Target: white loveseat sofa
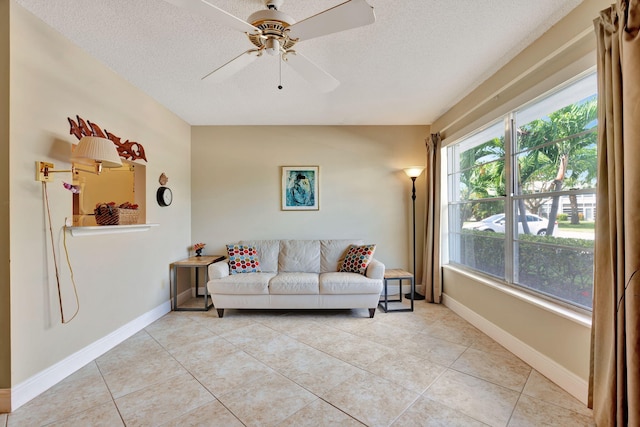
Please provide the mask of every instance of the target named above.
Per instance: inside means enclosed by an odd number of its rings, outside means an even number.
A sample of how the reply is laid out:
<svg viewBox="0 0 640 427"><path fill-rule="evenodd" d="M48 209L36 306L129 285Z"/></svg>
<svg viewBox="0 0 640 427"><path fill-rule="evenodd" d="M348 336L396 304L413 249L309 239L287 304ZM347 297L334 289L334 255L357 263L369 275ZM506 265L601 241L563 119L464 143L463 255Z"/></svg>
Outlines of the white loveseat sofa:
<svg viewBox="0 0 640 427"><path fill-rule="evenodd" d="M368 308L370 317L374 316L383 286L384 264L375 259L371 259L364 274L349 272L338 272L350 245L362 245L362 241L358 240L339 239L337 240L276 240L242 241L236 245L255 248L260 266L261 272L230 274L229 260L212 264L208 268L209 279L207 287L219 317L223 317L225 309L332 309Z"/></svg>

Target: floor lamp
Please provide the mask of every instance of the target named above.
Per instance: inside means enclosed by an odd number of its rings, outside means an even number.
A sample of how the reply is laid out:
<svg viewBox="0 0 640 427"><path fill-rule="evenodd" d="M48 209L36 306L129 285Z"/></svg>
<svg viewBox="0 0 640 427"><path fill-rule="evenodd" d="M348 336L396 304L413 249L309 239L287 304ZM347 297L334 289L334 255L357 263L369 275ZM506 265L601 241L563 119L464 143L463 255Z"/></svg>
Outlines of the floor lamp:
<svg viewBox="0 0 640 427"><path fill-rule="evenodd" d="M412 239L413 249L412 253L413 259L413 266L414 284L416 279L416 228L415 209L416 191L415 184L416 178L420 176L425 168L421 166L411 166L403 169L406 175L411 178L412 182ZM417 300L422 300L426 297L416 292L412 299ZM412 298L411 292L405 295L406 298Z"/></svg>

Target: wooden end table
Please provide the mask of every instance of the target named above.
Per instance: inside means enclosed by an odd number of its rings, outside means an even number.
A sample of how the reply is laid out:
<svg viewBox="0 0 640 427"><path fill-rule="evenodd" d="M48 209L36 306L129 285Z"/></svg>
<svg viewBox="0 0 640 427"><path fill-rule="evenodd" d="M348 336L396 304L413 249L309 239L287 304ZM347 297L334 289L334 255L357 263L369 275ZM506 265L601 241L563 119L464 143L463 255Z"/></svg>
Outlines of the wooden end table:
<svg viewBox="0 0 640 427"><path fill-rule="evenodd" d="M384 282L384 300L379 300L379 307L385 311L383 312L396 311L413 311L414 309L415 284L413 274L401 269L389 269L385 271L383 282ZM390 309L387 304L390 302L402 302L403 295L402 288L402 280L409 280L411 285L410 299L411 303L410 308ZM388 281L398 280L399 289L399 299L388 300Z"/></svg>
<svg viewBox="0 0 640 427"><path fill-rule="evenodd" d="M170 275L170 287L172 294L172 310L177 311L208 311L213 305L213 303L209 304L209 297L206 283L208 280L208 265L224 260L226 257L222 255L204 255L199 257L191 257L175 262L170 265L171 274ZM204 308L190 307L178 307L177 300L177 269L181 267L184 268L190 268L195 269L195 281L196 297L204 297ZM198 295L199 275L199 269L205 267L205 287L204 295Z"/></svg>

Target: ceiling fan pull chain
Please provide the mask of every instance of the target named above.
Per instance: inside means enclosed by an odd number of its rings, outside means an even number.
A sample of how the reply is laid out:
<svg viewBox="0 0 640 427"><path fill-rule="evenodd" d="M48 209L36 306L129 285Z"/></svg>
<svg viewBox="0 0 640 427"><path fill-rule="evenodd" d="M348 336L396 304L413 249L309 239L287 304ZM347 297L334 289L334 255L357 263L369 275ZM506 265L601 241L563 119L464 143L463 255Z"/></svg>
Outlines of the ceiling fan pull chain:
<svg viewBox="0 0 640 427"><path fill-rule="evenodd" d="M282 55L280 55L279 68L279 82L278 89L281 90L283 89L282 82L282 63L284 59L283 60Z"/></svg>

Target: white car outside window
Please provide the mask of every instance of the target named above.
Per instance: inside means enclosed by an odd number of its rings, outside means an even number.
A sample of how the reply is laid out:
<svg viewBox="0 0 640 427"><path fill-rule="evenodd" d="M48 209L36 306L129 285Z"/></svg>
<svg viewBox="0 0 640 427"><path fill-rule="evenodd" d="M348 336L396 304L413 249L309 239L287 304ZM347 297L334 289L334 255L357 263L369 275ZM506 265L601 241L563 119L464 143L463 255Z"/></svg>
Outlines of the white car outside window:
<svg viewBox="0 0 640 427"><path fill-rule="evenodd" d="M505 231L505 214L496 214L486 218L478 222L474 222L467 224L462 228L466 229L471 229L481 231L504 233ZM548 220L539 216L531 214L527 214L526 217L530 233L540 235L546 235L548 226ZM518 229L520 235L524 233L523 227L521 222L518 222Z"/></svg>

